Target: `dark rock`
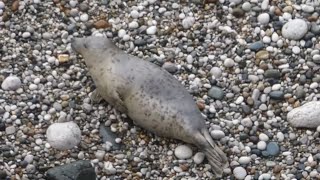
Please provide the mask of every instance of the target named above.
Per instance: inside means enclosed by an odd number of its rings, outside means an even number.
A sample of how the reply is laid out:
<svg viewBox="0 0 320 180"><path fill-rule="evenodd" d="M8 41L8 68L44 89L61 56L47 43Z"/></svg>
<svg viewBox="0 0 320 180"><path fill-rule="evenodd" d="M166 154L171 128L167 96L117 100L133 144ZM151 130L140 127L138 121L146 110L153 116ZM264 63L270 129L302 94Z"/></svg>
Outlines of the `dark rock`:
<svg viewBox="0 0 320 180"><path fill-rule="evenodd" d="M301 164L298 164L298 169L303 170L305 169L305 165L303 163L299 163Z"/></svg>
<svg viewBox="0 0 320 180"><path fill-rule="evenodd" d="M80 11L85 12L87 12L89 9L89 5L88 4L83 2L83 4L82 2L79 6Z"/></svg>
<svg viewBox="0 0 320 180"><path fill-rule="evenodd" d="M287 47L284 51L284 54L287 55L292 55L292 50L288 48Z"/></svg>
<svg viewBox="0 0 320 180"><path fill-rule="evenodd" d="M0 170L0 179L2 180L7 179L7 175L6 171L2 170Z"/></svg>
<svg viewBox="0 0 320 180"><path fill-rule="evenodd" d="M47 171L47 180L96 180L96 175L94 169L89 161L80 160L72 163L56 167L52 168Z"/></svg>
<svg viewBox="0 0 320 180"><path fill-rule="evenodd" d="M316 34L314 35L319 35L320 33L320 26L316 23L312 23L311 25L311 29L310 27L312 33Z"/></svg>
<svg viewBox="0 0 320 180"><path fill-rule="evenodd" d="M304 37L304 39L305 41L310 40L314 37L315 37L315 34L310 32L308 32Z"/></svg>
<svg viewBox="0 0 320 180"><path fill-rule="evenodd" d="M261 153L263 157L268 157L270 155L268 151L262 151L262 153Z"/></svg>
<svg viewBox="0 0 320 180"><path fill-rule="evenodd" d="M242 109L242 111L246 114L250 114L251 112L251 108L249 106L245 105L241 105Z"/></svg>
<svg viewBox="0 0 320 180"><path fill-rule="evenodd" d="M261 155L261 151L258 149L252 149L251 152L251 154L256 154L254 155L260 156Z"/></svg>
<svg viewBox="0 0 320 180"><path fill-rule="evenodd" d="M278 100L284 100L284 92L282 91L272 91L272 93L271 91L269 95L271 99Z"/></svg>
<svg viewBox="0 0 320 180"><path fill-rule="evenodd" d="M239 138L242 142L243 141L249 138L248 134L242 133L240 133Z"/></svg>
<svg viewBox="0 0 320 180"><path fill-rule="evenodd" d="M249 49L253 51L258 51L264 48L265 46L263 42L259 41L255 42L249 45Z"/></svg>
<svg viewBox="0 0 320 180"><path fill-rule="evenodd" d="M134 41L134 45L139 46L143 46L147 44L147 41L143 39L138 39Z"/></svg>
<svg viewBox="0 0 320 180"><path fill-rule="evenodd" d="M312 79L314 77L314 73L313 70L309 70L311 69L307 70L306 74L305 74L308 79Z"/></svg>
<svg viewBox="0 0 320 180"><path fill-rule="evenodd" d="M304 47L307 48L311 48L313 46L313 42L310 40L306 41L306 42Z"/></svg>
<svg viewBox="0 0 320 180"><path fill-rule="evenodd" d="M1 106L0 109L0 114L4 114L6 112Z"/></svg>
<svg viewBox="0 0 320 180"><path fill-rule="evenodd" d="M265 78L267 78L280 79L281 75L279 70L275 69L269 69L267 70L266 70L264 74Z"/></svg>
<svg viewBox="0 0 320 180"><path fill-rule="evenodd" d="M295 176L296 179L303 179L303 175L302 172L297 172Z"/></svg>
<svg viewBox="0 0 320 180"><path fill-rule="evenodd" d="M302 85L306 83L307 79L305 75L304 74L300 76L299 79L299 83Z"/></svg>
<svg viewBox="0 0 320 180"><path fill-rule="evenodd" d="M259 138L256 136L250 136L249 140L250 138L250 142L254 143L258 143L259 142Z"/></svg>
<svg viewBox="0 0 320 180"><path fill-rule="evenodd" d="M240 9L242 8L236 7L238 8L234 8L232 12L232 15L238 18L243 17L245 13L244 10Z"/></svg>
<svg viewBox="0 0 320 180"><path fill-rule="evenodd" d="M104 143L108 141L108 142L112 143L112 149L114 150L118 150L122 147L121 146L120 144L115 142L115 140L117 137L117 135L113 132L111 131L110 127L105 127L104 125L100 125L99 131L100 135L101 137L102 135L102 139Z"/></svg>
<svg viewBox="0 0 320 180"><path fill-rule="evenodd" d="M0 122L0 131L5 131L6 127L4 122Z"/></svg>
<svg viewBox="0 0 320 180"><path fill-rule="evenodd" d="M275 30L276 31L277 30L281 30L283 25L283 22L279 21L274 21L273 23L272 21L273 27Z"/></svg>

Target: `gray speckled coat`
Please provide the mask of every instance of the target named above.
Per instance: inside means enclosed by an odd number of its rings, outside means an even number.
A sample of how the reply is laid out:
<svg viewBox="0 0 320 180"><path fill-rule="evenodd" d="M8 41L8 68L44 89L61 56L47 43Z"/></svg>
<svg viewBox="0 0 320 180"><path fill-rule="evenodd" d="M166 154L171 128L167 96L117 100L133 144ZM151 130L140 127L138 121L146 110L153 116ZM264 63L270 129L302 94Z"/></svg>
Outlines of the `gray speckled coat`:
<svg viewBox="0 0 320 180"><path fill-rule="evenodd" d="M214 173L219 176L222 174L223 166L227 163L225 154L216 146L208 132L203 118L192 97L179 81L166 71L152 63L127 54L114 45L111 41L106 38L100 37L88 37L90 38L75 39L72 43L73 49L82 55L97 88L97 93L110 104L120 111L127 114L136 124L160 136L175 138L186 142L194 144L203 150L213 168Z"/></svg>

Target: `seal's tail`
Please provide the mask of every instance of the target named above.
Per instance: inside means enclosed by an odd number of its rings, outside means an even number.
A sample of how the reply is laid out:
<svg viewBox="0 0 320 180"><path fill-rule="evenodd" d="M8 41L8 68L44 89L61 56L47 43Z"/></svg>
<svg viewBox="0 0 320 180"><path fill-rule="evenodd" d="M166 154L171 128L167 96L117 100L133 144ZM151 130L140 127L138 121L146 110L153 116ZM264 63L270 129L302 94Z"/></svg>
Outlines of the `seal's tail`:
<svg viewBox="0 0 320 180"><path fill-rule="evenodd" d="M216 144L213 140L209 133L207 129L202 129L200 132L195 135L196 139L196 143L200 149L200 150L204 151L205 154L212 168L212 170L217 177L221 177L223 173L223 169L227 167L228 165L228 163L227 158L225 154Z"/></svg>

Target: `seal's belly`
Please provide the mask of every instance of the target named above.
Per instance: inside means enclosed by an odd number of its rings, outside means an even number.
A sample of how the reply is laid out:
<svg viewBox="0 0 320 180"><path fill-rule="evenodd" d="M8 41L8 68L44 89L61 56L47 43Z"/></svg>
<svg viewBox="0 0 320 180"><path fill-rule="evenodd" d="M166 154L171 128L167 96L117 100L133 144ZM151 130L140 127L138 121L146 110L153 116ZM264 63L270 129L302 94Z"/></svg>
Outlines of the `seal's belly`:
<svg viewBox="0 0 320 180"><path fill-rule="evenodd" d="M186 137L192 136L192 132L198 127L202 126L202 122L194 123L203 119L198 118L192 120L195 122L191 122L193 117L189 117L182 111L176 105L173 101L164 101L156 97L150 97L146 95L141 97L139 93L128 98L125 102L127 106L128 111L128 115L134 122L137 125L160 136L171 137L182 140L191 139Z"/></svg>

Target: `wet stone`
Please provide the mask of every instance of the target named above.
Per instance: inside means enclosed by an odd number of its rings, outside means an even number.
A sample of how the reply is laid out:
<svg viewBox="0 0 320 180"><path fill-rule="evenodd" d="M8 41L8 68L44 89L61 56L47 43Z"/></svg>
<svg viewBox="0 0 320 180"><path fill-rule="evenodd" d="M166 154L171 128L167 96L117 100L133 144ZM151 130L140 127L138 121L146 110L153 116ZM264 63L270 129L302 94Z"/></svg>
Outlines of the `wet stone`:
<svg viewBox="0 0 320 180"><path fill-rule="evenodd" d="M224 93L222 89L216 86L212 87L208 92L208 96L212 97L213 98L218 100L222 100L224 97Z"/></svg>
<svg viewBox="0 0 320 180"><path fill-rule="evenodd" d="M280 150L279 145L275 142L269 142L267 146L267 151L270 156L275 156L279 154Z"/></svg>
<svg viewBox="0 0 320 180"><path fill-rule="evenodd" d="M280 78L280 71L275 69L269 69L267 70L266 70L264 74L265 78L269 78L278 79Z"/></svg>
<svg viewBox="0 0 320 180"><path fill-rule="evenodd" d="M269 95L271 99L278 100L284 100L284 93L281 91L272 91L272 93L271 91Z"/></svg>
<svg viewBox="0 0 320 180"><path fill-rule="evenodd" d="M114 150L118 150L122 147L121 146L120 144L115 142L115 140L117 137L117 135L113 132L111 131L110 127L107 127L103 125L100 125L99 131L100 135L101 137L102 135L102 139L104 143L106 142L110 142L112 145L112 149Z"/></svg>
<svg viewBox="0 0 320 180"><path fill-rule="evenodd" d="M91 164L90 161L86 161L83 160L79 161L78 161L64 165L52 168L47 171L47 180L96 180L96 175L94 169Z"/></svg>
<svg viewBox="0 0 320 180"><path fill-rule="evenodd" d="M259 41L255 42L249 45L249 49L253 51L258 51L264 48L265 46L263 42Z"/></svg>

